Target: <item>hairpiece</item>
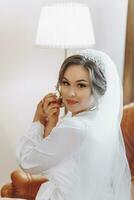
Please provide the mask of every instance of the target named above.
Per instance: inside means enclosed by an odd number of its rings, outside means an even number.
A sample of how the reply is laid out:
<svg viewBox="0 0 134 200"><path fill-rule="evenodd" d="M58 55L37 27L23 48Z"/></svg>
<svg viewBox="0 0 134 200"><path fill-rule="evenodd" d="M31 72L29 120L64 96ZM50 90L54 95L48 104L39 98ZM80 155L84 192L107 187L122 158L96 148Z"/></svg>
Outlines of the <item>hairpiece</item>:
<svg viewBox="0 0 134 200"><path fill-rule="evenodd" d="M93 62L101 69L105 76L105 71L106 61L104 58L103 60L104 54L103 52L99 52L95 50L86 49L86 50L79 51L81 52L79 54L83 56L87 59L91 60Z"/></svg>

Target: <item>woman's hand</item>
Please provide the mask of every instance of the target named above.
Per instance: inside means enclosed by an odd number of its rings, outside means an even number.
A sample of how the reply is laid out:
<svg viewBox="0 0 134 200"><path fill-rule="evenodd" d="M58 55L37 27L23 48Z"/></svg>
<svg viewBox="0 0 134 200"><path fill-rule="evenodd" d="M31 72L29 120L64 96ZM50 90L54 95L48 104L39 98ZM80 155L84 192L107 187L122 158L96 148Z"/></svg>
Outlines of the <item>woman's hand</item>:
<svg viewBox="0 0 134 200"><path fill-rule="evenodd" d="M60 109L60 105L57 99L57 96L55 94L51 93L50 93L44 97L43 102L43 110L45 114L45 115L47 118L47 126L52 126L52 127L56 126L56 123L57 125Z"/></svg>
<svg viewBox="0 0 134 200"><path fill-rule="evenodd" d="M57 99L56 95L52 93L50 93L44 97L42 101L40 101L37 107L36 112L34 117L33 122L38 121L40 121L45 127L48 126L54 128L52 127L56 126L58 120L60 109L60 104Z"/></svg>
<svg viewBox="0 0 134 200"><path fill-rule="evenodd" d="M43 109L43 103L44 102L40 101L37 106L33 121L33 122L37 121L41 121L39 122L41 123L45 126L47 121L47 117L44 112Z"/></svg>

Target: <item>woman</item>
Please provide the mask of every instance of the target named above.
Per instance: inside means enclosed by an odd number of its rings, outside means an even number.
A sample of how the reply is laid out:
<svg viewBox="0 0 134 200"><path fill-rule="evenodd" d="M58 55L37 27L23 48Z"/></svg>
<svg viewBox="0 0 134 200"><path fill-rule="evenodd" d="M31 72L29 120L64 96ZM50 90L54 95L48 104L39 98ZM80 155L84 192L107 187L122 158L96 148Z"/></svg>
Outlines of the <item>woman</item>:
<svg viewBox="0 0 134 200"><path fill-rule="evenodd" d="M130 200L130 185L131 187L130 173L124 149L124 145L120 131L120 123L122 112L122 92L116 68L110 58L105 54L101 52L93 50L83 50L79 55L75 55L68 58L62 64L57 85L60 95L60 99L68 112L63 119L59 119L59 111L61 104L54 94L48 94L39 104L33 122L32 126L26 135L22 137L17 147L17 155L18 161L22 169L28 172L43 175L49 180L41 186L35 200Z"/></svg>

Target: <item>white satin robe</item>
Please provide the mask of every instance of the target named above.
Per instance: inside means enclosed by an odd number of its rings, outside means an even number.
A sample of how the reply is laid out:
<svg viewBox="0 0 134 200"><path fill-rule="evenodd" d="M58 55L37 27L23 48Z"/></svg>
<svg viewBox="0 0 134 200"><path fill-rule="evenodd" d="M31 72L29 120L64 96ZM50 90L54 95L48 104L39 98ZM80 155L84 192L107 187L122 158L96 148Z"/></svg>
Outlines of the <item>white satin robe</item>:
<svg viewBox="0 0 134 200"><path fill-rule="evenodd" d="M26 135L22 136L18 142L16 151L17 155L17 159L21 168L25 171L34 174L40 174L50 180L41 185L35 200L106 200L111 199L113 189L110 182L107 188L102 188L99 176L101 177L101 171L99 171L99 165L94 167L93 164L96 155L97 155L96 151L97 147L99 153L99 142L98 145L90 132L95 132L93 131L92 118L95 116L96 110L90 111L80 113L73 117L69 114L58 122L57 126L53 129L49 136L45 138L42 137L43 133L43 126L38 122L34 122ZM85 170L90 170L90 165L88 168L86 161L86 154L84 151L85 146L87 145L91 147L91 151L87 152L87 157L91 158L92 171L96 167L98 168L98 175L94 174L91 173L91 177L95 177L90 179L90 172L86 174L89 177L85 177ZM97 180L97 175L98 177L98 187L94 186L93 182ZM80 162L83 162L85 169L80 169ZM95 192L97 197L98 198L93 199ZM86 185L86 178L90 182ZM101 165L100 161L97 162ZM88 193L86 196L86 192ZM111 174L110 179L111 181Z"/></svg>

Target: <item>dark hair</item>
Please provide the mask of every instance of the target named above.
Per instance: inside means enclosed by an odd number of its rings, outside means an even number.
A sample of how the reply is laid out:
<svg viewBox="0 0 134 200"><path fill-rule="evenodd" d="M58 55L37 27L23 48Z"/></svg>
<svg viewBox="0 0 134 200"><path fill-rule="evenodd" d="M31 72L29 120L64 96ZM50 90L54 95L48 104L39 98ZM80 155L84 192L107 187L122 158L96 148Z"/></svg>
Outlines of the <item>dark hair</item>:
<svg viewBox="0 0 134 200"><path fill-rule="evenodd" d="M104 95L107 86L106 79L103 72L102 72L101 68L97 66L94 62L87 58L81 55L74 55L65 59L63 63L59 72L59 76L57 85L57 89L59 89L59 85L61 84L64 74L68 67L75 64L76 65L80 65L87 69L90 72L91 76L92 90L94 94L101 95L101 96Z"/></svg>

